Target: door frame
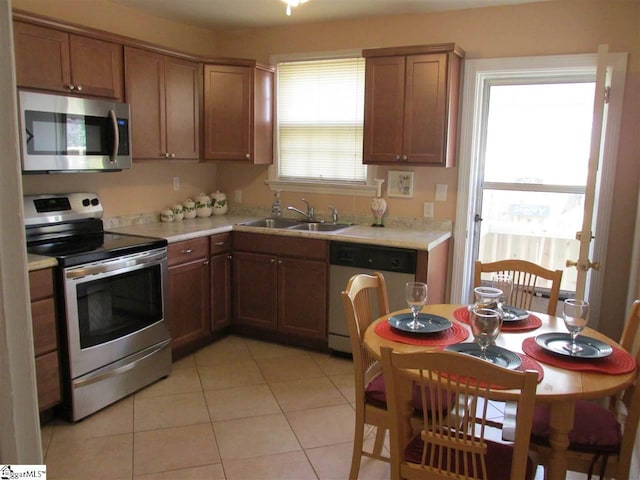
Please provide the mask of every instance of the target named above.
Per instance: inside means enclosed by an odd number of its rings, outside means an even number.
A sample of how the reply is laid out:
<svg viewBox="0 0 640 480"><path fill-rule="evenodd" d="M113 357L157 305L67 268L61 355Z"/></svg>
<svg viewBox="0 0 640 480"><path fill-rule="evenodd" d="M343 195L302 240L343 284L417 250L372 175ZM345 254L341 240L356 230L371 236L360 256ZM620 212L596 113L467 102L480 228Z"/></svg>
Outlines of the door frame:
<svg viewBox="0 0 640 480"><path fill-rule="evenodd" d="M480 126L485 104L483 97L484 83L487 78L514 72L533 75L544 72L561 76L569 72L581 73L594 72L597 65L597 53L588 54L466 60L463 84L460 138L460 152L458 160L458 193L454 233L453 266L451 288L451 303L470 303L473 281L473 234L478 189L477 184L479 175L477 159L482 145ZM600 191L594 232L604 232L594 241L593 259L603 261L607 250L619 135L626 71L627 53L610 53L608 64L611 69L612 80L607 123L600 175ZM601 301L602 281L607 266L603 262L600 271L592 275L590 285L593 327L597 328Z"/></svg>

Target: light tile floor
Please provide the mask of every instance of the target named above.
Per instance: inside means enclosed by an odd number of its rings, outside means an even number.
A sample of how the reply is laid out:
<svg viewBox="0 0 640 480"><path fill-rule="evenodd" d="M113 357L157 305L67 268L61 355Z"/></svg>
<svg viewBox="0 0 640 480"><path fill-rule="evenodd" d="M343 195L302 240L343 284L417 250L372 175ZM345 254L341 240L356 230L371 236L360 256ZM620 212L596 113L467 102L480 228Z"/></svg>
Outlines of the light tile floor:
<svg viewBox="0 0 640 480"><path fill-rule="evenodd" d="M350 467L354 421L354 395L352 361L338 357L234 336L228 336L175 363L170 376L75 424L55 420L42 428L42 438L48 477L52 480L59 479L151 480L155 479L266 480L347 479ZM389 478L389 464L364 457L361 464L360 479L373 480ZM372 444L374 431L367 438ZM541 470L536 479L543 479Z"/></svg>

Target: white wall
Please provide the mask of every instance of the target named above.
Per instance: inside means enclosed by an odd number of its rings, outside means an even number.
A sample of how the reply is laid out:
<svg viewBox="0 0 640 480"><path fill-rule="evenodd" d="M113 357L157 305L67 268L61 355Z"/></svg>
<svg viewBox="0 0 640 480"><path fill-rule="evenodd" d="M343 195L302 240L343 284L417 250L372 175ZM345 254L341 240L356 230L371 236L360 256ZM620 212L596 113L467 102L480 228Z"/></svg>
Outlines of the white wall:
<svg viewBox="0 0 640 480"><path fill-rule="evenodd" d="M26 244L22 214L22 191L18 151L17 112L15 80L13 69L13 55L11 13L11 0L0 0L0 87L0 109L8 119L0 130L0 164L2 173L0 177L0 464L43 464L36 391L35 370L26 262Z"/></svg>

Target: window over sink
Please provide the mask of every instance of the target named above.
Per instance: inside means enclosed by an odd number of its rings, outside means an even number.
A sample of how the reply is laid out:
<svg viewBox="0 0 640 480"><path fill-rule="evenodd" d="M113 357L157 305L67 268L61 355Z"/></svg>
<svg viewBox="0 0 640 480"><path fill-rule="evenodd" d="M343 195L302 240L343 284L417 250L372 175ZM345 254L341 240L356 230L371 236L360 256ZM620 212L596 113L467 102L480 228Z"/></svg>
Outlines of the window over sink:
<svg viewBox="0 0 640 480"><path fill-rule="evenodd" d="M370 195L375 188L369 180L373 170L362 163L362 151L364 108L364 83L365 61L359 54L352 53L349 57L316 59L292 58L280 58L274 62L277 66L276 77L277 103L276 126L276 161L270 169L268 182L272 188L301 191L310 191Z"/></svg>

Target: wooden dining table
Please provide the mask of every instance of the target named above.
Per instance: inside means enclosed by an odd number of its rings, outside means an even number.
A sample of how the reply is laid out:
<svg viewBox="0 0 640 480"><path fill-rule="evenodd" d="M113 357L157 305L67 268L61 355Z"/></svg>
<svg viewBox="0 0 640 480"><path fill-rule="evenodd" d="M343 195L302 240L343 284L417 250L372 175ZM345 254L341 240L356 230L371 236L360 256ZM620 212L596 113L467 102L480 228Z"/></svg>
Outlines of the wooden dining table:
<svg viewBox="0 0 640 480"><path fill-rule="evenodd" d="M624 390L635 378L635 370L627 373L617 374L571 370L541 362L537 362L542 368L543 377L538 385L536 393L536 403L549 405L550 412L550 443L552 451L546 475L548 480L565 480L567 469L566 449L569 445L569 432L573 429L574 413L574 402L579 399L593 399L604 398ZM540 319L541 325L537 328L523 331L507 332L503 330L496 341L496 345L522 355L524 339L550 332L567 332L561 317L552 316L536 312L530 312ZM387 322L390 316L410 312L406 309L380 317L367 328L364 334L364 344L374 357L380 360L380 348L386 346L400 352L413 352L445 347L417 345L385 338L376 331L376 326L382 322ZM462 305L440 304L425 306L421 312L441 316L451 321L458 330L462 327L468 330L469 334L464 342L473 342L470 325L457 320L454 314ZM623 349L619 344L595 330L586 327L582 334L596 339L618 348Z"/></svg>

